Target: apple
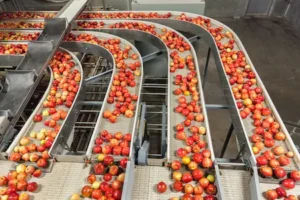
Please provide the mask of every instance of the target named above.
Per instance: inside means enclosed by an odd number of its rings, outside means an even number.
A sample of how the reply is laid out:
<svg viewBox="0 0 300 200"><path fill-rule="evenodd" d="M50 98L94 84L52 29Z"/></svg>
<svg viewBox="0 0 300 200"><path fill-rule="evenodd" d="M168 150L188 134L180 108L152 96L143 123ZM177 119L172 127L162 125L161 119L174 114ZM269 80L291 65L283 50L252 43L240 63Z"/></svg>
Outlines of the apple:
<svg viewBox="0 0 300 200"><path fill-rule="evenodd" d="M26 165L22 164L20 164L16 166L16 172L19 173L25 172L26 168Z"/></svg>
<svg viewBox="0 0 300 200"><path fill-rule="evenodd" d="M192 185L190 184L186 184L184 187L184 192L187 194L193 194L194 189Z"/></svg>
<svg viewBox="0 0 300 200"><path fill-rule="evenodd" d="M274 169L274 174L276 178L282 178L286 176L286 172L283 168L279 167L278 167Z"/></svg>
<svg viewBox="0 0 300 200"><path fill-rule="evenodd" d="M109 169L109 173L113 175L117 175L119 169L118 166L114 165L112 165Z"/></svg>
<svg viewBox="0 0 300 200"><path fill-rule="evenodd" d="M279 162L281 166L286 166L290 164L290 159L287 157L283 155L281 155L278 159Z"/></svg>
<svg viewBox="0 0 300 200"><path fill-rule="evenodd" d="M30 139L27 137L23 137L20 141L20 145L25 146L26 146L30 143Z"/></svg>
<svg viewBox="0 0 300 200"><path fill-rule="evenodd" d="M98 163L94 165L93 168L95 173L99 175L104 173L105 168L103 164L102 163Z"/></svg>
<svg viewBox="0 0 300 200"><path fill-rule="evenodd" d="M30 182L32 183L28 183L27 188L28 191L31 192L35 192L37 190L38 186L39 185L35 182Z"/></svg>
<svg viewBox="0 0 300 200"><path fill-rule="evenodd" d="M190 172L186 172L182 174L182 181L185 183L191 182L193 179L193 178Z"/></svg>
<svg viewBox="0 0 300 200"><path fill-rule="evenodd" d="M17 178L18 181L23 180L27 180L28 178L27 174L24 172L20 172L22 173L18 173Z"/></svg>
<svg viewBox="0 0 300 200"><path fill-rule="evenodd" d="M183 158L187 153L185 149L181 148L179 148L176 153L178 157Z"/></svg>
<svg viewBox="0 0 300 200"><path fill-rule="evenodd" d="M208 188L206 187L210 184L208 179L204 177L200 179L199 182L200 186L203 188Z"/></svg>
<svg viewBox="0 0 300 200"><path fill-rule="evenodd" d="M181 163L177 160L173 161L171 164L171 168L174 170L179 170L181 167Z"/></svg>
<svg viewBox="0 0 300 200"><path fill-rule="evenodd" d="M210 183L214 183L215 182L215 178L214 175L208 175L207 178L208 179Z"/></svg>
<svg viewBox="0 0 300 200"><path fill-rule="evenodd" d="M81 198L79 194L73 194L70 199L71 200L81 200Z"/></svg>
<svg viewBox="0 0 300 200"><path fill-rule="evenodd" d="M268 163L268 161L266 157L264 156L259 156L256 158L256 162L258 166L261 166L269 164Z"/></svg>
<svg viewBox="0 0 300 200"><path fill-rule="evenodd" d="M9 159L14 162L19 162L21 159L21 155L18 153L13 153L11 154Z"/></svg>
<svg viewBox="0 0 300 200"><path fill-rule="evenodd" d="M90 174L87 178L87 182L91 184L93 184L96 180L96 176L94 174Z"/></svg>
<svg viewBox="0 0 300 200"><path fill-rule="evenodd" d="M215 195L217 193L217 189L216 186L210 183L206 188L206 193L210 195Z"/></svg>
<svg viewBox="0 0 300 200"><path fill-rule="evenodd" d="M167 190L167 186L164 182L160 182L158 183L156 188L159 193L163 193Z"/></svg>
<svg viewBox="0 0 300 200"><path fill-rule="evenodd" d="M276 188L276 192L278 196L278 198L285 197L287 196L286 190L281 187L277 187L279 188Z"/></svg>
<svg viewBox="0 0 300 200"><path fill-rule="evenodd" d="M271 177L273 174L272 168L268 166L262 166L260 169L260 173L265 177Z"/></svg>
<svg viewBox="0 0 300 200"><path fill-rule="evenodd" d="M8 181L7 177L3 176L0 176L0 186L4 186L7 185Z"/></svg>
<svg viewBox="0 0 300 200"><path fill-rule="evenodd" d="M276 146L271 150L273 151L275 155L280 155L284 154L285 151L283 147L281 146Z"/></svg>
<svg viewBox="0 0 300 200"><path fill-rule="evenodd" d="M197 163L199 164L202 163L203 159L203 155L199 153L195 153L193 156L193 160Z"/></svg>
<svg viewBox="0 0 300 200"><path fill-rule="evenodd" d="M93 190L94 189L98 189L100 187L101 183L100 181L94 181L92 185Z"/></svg>
<svg viewBox="0 0 300 200"><path fill-rule="evenodd" d="M196 169L192 171L192 175L193 179L197 181L201 179L203 176L204 178L204 172L200 169Z"/></svg>
<svg viewBox="0 0 300 200"><path fill-rule="evenodd" d="M290 151L285 154L288 158L293 158L294 157L294 153L291 151Z"/></svg>
<svg viewBox="0 0 300 200"><path fill-rule="evenodd" d="M295 181L300 181L300 171L292 170L294 171L290 172L290 174L289 174L291 179L293 179Z"/></svg>
<svg viewBox="0 0 300 200"><path fill-rule="evenodd" d="M295 188L295 181L292 179L288 178L284 180L283 180L281 184L282 184L283 187L287 189L291 189Z"/></svg>
<svg viewBox="0 0 300 200"><path fill-rule="evenodd" d="M289 195L283 200L297 200L297 197L294 195Z"/></svg>
<svg viewBox="0 0 300 200"><path fill-rule="evenodd" d="M36 114L33 119L34 122L41 122L43 118L41 114Z"/></svg>
<svg viewBox="0 0 300 200"><path fill-rule="evenodd" d="M30 200L30 195L28 193L24 192L19 195L19 199L17 200Z"/></svg>
<svg viewBox="0 0 300 200"><path fill-rule="evenodd" d="M38 169L34 171L32 175L37 178L38 177L40 177L42 173L43 172L39 169Z"/></svg>
<svg viewBox="0 0 300 200"><path fill-rule="evenodd" d="M172 177L174 180L179 181L180 181L182 177L182 173L177 171L175 171L174 173L173 171Z"/></svg>
<svg viewBox="0 0 300 200"><path fill-rule="evenodd" d="M274 200L278 198L278 194L277 193L275 190L268 190L266 193L266 198L269 200Z"/></svg>
<svg viewBox="0 0 300 200"><path fill-rule="evenodd" d="M173 187L175 191L179 191L178 192L183 190L183 183L179 181L175 181L173 184Z"/></svg>
<svg viewBox="0 0 300 200"><path fill-rule="evenodd" d="M194 190L193 191L195 195L200 195L202 195L204 191L202 187L198 185L199 186L194 186ZM195 198L195 197L194 195L194 200Z"/></svg>
<svg viewBox="0 0 300 200"><path fill-rule="evenodd" d="M272 151L268 150L267 150L262 154L269 160L276 158L275 157L274 153Z"/></svg>
<svg viewBox="0 0 300 200"><path fill-rule="evenodd" d="M286 137L284 133L282 132L277 132L274 137L275 140L281 141L285 140Z"/></svg>
<svg viewBox="0 0 300 200"><path fill-rule="evenodd" d="M92 193L92 188L89 186L87 185L83 187L81 191L82 196L86 198L90 197Z"/></svg>
<svg viewBox="0 0 300 200"><path fill-rule="evenodd" d="M46 159L42 158L41 158L37 160L37 166L39 167L46 168L48 165L48 163Z"/></svg>
<svg viewBox="0 0 300 200"><path fill-rule="evenodd" d="M186 156L182 157L182 163L186 165L188 165L191 161L190 157Z"/></svg>
<svg viewBox="0 0 300 200"><path fill-rule="evenodd" d="M211 168L213 164L212 160L209 158L205 158L207 157L203 158L202 165L204 168Z"/></svg>
<svg viewBox="0 0 300 200"><path fill-rule="evenodd" d="M17 184L17 190L20 191L25 191L27 189L27 185L28 185L27 181L24 180L20 180Z"/></svg>
<svg viewBox="0 0 300 200"><path fill-rule="evenodd" d="M117 190L122 188L122 182L118 181L119 180L114 180L111 184L112 189Z"/></svg>

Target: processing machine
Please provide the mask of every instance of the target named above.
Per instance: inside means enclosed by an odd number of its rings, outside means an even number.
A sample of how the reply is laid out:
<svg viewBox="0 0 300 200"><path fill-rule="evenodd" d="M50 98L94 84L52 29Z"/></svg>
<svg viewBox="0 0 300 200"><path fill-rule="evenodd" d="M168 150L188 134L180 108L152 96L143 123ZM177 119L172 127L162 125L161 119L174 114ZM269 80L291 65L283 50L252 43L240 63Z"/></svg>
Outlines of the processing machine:
<svg viewBox="0 0 300 200"><path fill-rule="evenodd" d="M0 199L70 200L87 199L133 200L148 199L181 199L188 200L206 199L242 200L273 199L284 197L288 199L298 199L300 194L300 158L299 153L245 49L239 37L227 25L203 15L205 2L201 0L188 1L186 10L180 9L181 0L169 6L170 1L150 1L137 0L125 5L131 11L120 11L110 4L94 8L89 0L71 0L67 1L45 1L41 10L34 10L32 4L25 10L10 11L7 4L1 5L0 22L0 182ZM216 137L210 129L211 124L207 113L209 109L222 110L227 109L230 113L230 127L220 155L216 155L213 148ZM205 87L210 57L212 57L228 104L224 105L205 103ZM234 159L223 158L231 136L235 139L238 148Z"/></svg>

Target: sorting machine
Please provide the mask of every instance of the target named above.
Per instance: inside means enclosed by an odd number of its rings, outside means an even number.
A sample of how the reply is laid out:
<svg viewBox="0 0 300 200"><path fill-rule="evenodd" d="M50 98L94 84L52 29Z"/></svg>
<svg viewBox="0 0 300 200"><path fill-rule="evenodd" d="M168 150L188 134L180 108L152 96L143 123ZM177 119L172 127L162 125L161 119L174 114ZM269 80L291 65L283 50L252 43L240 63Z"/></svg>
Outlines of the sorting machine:
<svg viewBox="0 0 300 200"><path fill-rule="evenodd" d="M251 117L241 115L224 62L221 46L234 40L234 48L228 47L227 52L241 51L245 58L246 68L251 69L256 79L253 85L261 88L264 99L261 104L271 109L272 116L278 123L285 136L285 140L275 142L295 155L290 159L290 164L284 167L285 171L299 170L300 156L258 74L238 36L227 26L211 18L186 12L162 11L94 11L84 10L88 2L83 0L70 1L61 11L3 12L0 16L0 52L0 63L4 70L1 76L0 89L0 176L15 168L17 163L12 162L11 156L23 137L29 137L35 131L48 128L44 123L35 123L33 118L44 110L44 103L57 76L49 65L56 51L68 53L71 57L80 76L79 86L71 106L58 105L55 109L62 109L67 113L59 128L51 146L48 150L49 158L47 167L42 168L44 175L40 178L33 178L40 186L39 192L29 194L35 199L70 199L73 194L81 192L81 188L87 184L86 179L100 160L93 148L100 133L106 130L110 133L120 132L130 134L129 152L112 156L117 163L126 158L127 164L121 199L169 199L173 197L182 197L183 193L176 192L170 186L165 193L161 194L155 189L158 182L163 181L168 185L172 185L170 164L175 160L181 160L175 152L180 148L185 148L185 142L175 138L176 126L186 119L175 112L179 96L174 93L177 87L175 76L188 76L190 72L186 59L189 58L194 67L196 82L195 90L200 94L196 102L200 105L204 120L194 121L193 126L202 127L206 132L200 136L211 153L212 167L208 168L198 165L207 174L214 174L217 192L213 197L219 199L266 199L266 190L278 188L280 180L273 178L263 178L259 171L256 159L259 154L254 154L250 137L255 130ZM206 104L203 91L210 54L214 57L215 63L228 103L227 107L230 111L232 124L227 136L222 153L223 154L233 131L238 146L237 159L233 160L218 158L214 153L207 111L213 105ZM139 69L134 78L135 84L127 90L137 96L132 110L134 114L132 118L120 115L113 124L105 116L105 111L114 109L114 104L109 103L110 92L114 86L115 77L121 72L119 55L113 52L110 45L115 45L129 55L120 57L125 64ZM201 67L198 61L199 56L191 43L201 39L205 41L209 48L203 77L199 76ZM179 39L183 46L175 47L167 41L170 35ZM176 55L185 67L173 68ZM299 184L294 189L288 190L289 194L300 195ZM35 162L28 160L24 163L37 167ZM34 144L39 145L39 141L33 140Z"/></svg>

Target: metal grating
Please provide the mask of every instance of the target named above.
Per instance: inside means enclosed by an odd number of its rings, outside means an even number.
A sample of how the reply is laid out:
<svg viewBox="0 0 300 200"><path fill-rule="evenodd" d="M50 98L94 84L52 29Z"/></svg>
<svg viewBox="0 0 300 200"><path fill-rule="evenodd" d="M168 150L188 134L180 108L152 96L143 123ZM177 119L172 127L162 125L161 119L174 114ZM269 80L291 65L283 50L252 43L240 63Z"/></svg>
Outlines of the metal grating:
<svg viewBox="0 0 300 200"><path fill-rule="evenodd" d="M221 177L221 182L223 189L224 195L224 199L229 200L249 200L251 199L250 192L250 181L251 175L249 171L239 170L224 169L220 169Z"/></svg>

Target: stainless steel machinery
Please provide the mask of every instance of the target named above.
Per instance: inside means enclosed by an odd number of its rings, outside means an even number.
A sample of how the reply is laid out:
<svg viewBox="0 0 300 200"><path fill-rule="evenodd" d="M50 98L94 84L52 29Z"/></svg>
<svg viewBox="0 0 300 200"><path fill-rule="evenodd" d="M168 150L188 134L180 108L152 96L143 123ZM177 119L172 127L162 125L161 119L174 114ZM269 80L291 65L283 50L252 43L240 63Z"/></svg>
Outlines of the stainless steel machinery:
<svg viewBox="0 0 300 200"><path fill-rule="evenodd" d="M41 178L31 177L30 181L36 181L40 186L38 191L30 194L34 199L88 199L81 190L84 185L88 185L88 174L95 174L98 181L105 182L103 171L113 173L112 167L118 166L114 179L123 181L121 193L109 194L110 189L104 188L100 195L113 196L117 199L169 199L173 198L192 199L189 195L175 191L173 186L174 161L187 166L180 169L182 173L199 169L207 176L214 175L211 184L216 191L205 190L204 199L264 199L268 197L266 191L276 189L284 178L264 177L257 158L264 152L270 150L278 152L272 148L279 145L287 155L283 158L279 158L283 152L277 157L286 173L299 169L299 154L275 107L238 36L227 26L213 19L197 14L175 11L95 11L88 6L88 1L75 0L67 2L61 10L53 11L38 11L4 12L0 13L0 59L1 69L0 96L0 176L16 169L17 164L33 165L36 169L41 168L44 174ZM211 108L225 108L230 110L232 124L225 141L221 156L215 156L207 111ZM227 106L206 104L203 91L210 54L213 55L228 104ZM204 69L204 77L200 76L200 66L193 43L201 39L209 46ZM234 129L238 149L236 159L232 160L222 158ZM162 194L157 191L156 184L162 180L170 187ZM290 195L300 196L299 186L297 182L295 187L287 192ZM132 9L140 10L144 1L132 1ZM47 163L46 167L37 159L45 159ZM103 187L98 183L89 191ZM28 145L34 144L43 150L34 149ZM8 198L7 193L0 193L2 199ZM108 161L107 154L111 155L114 162ZM196 154L201 161L196 164ZM258 142L254 143L253 132ZM0 191L7 187L3 184ZM64 103L60 104L60 99L64 99ZM267 137L265 131L272 135ZM73 196L80 193L81 197Z"/></svg>

